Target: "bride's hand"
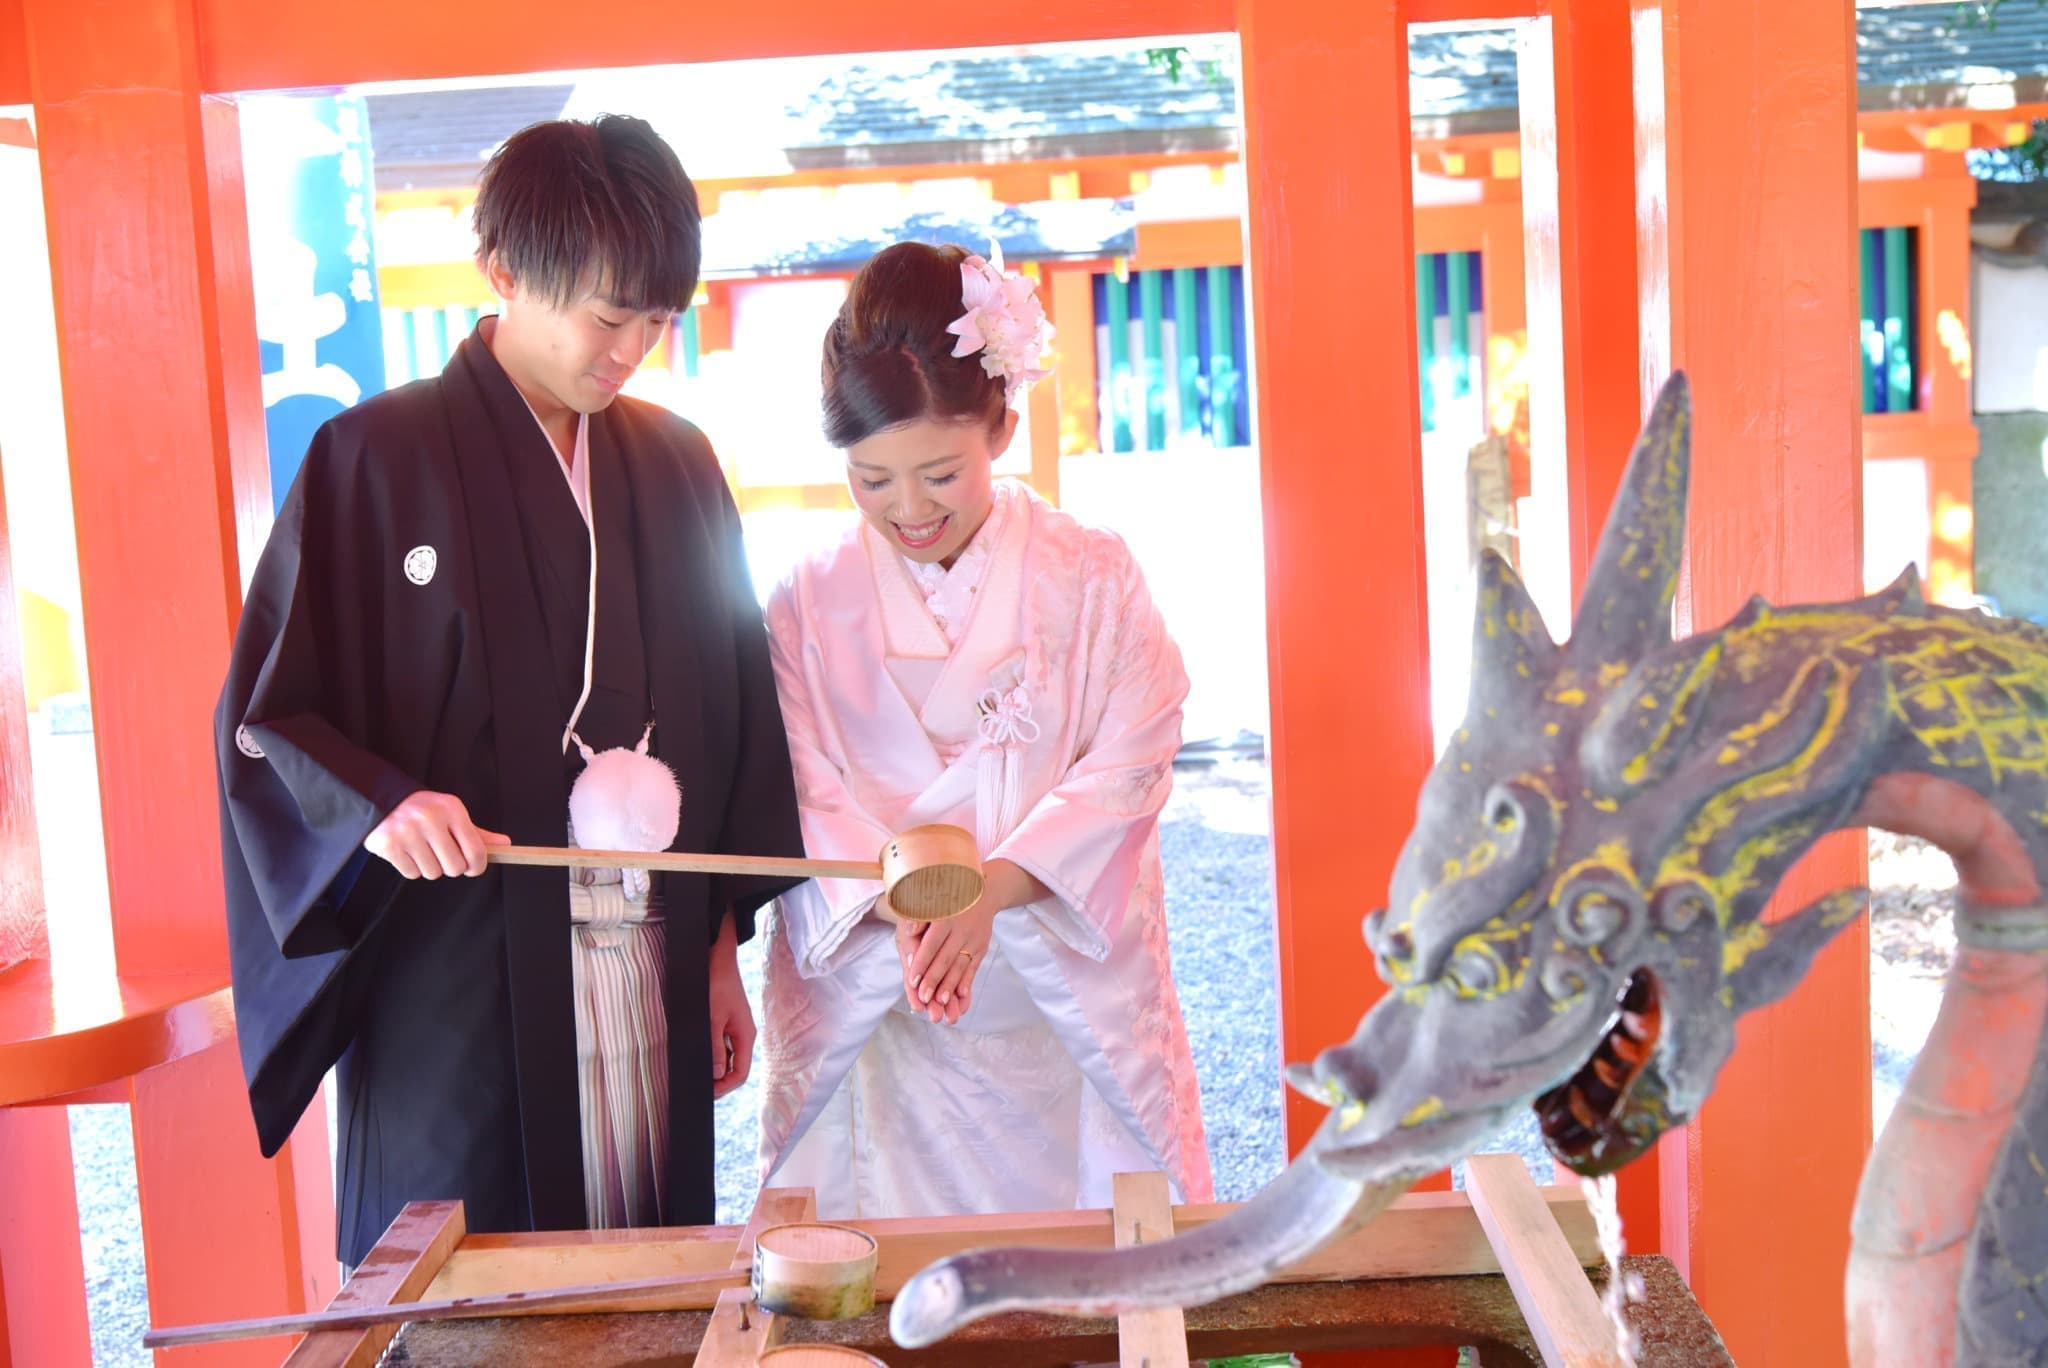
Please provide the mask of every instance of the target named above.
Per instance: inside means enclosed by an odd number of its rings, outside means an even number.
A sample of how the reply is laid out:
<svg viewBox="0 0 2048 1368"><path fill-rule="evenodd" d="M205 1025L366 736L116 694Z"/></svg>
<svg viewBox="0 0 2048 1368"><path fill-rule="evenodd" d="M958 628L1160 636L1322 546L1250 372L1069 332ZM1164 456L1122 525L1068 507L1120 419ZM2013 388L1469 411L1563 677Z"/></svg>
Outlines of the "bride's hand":
<svg viewBox="0 0 2048 1368"><path fill-rule="evenodd" d="M989 950L997 907L986 897L958 916L924 925L906 964L906 983L913 996L913 1004L927 1013L931 1020L956 1023L971 998L972 984Z"/></svg>

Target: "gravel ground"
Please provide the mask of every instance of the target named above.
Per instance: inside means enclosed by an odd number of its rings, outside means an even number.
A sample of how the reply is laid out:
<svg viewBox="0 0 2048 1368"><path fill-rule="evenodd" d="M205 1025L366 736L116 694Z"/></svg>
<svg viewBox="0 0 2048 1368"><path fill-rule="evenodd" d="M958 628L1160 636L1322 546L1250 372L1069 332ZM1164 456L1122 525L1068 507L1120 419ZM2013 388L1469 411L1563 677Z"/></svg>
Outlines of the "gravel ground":
<svg viewBox="0 0 2048 1368"><path fill-rule="evenodd" d="M1278 1057L1266 772L1260 763L1228 759L1216 765L1182 766L1162 828L1172 955L1200 1083L1219 1200L1242 1200L1272 1178L1284 1161L1281 1095L1271 1082ZM1873 1062L1877 1120L1880 1125L1929 1026L1954 944L1949 917L1955 880L1945 858L1923 844L1878 833L1872 838ZM138 1346L147 1313L126 1108L94 1105L70 1110L97 1366L145 1368L149 1359ZM757 1090L752 1082L719 1104L719 1220L744 1221L756 1182ZM1554 1172L1527 1115L1494 1146L1521 1154L1542 1183ZM758 943L742 950L742 968L757 1002L761 963Z"/></svg>
<svg viewBox="0 0 2048 1368"><path fill-rule="evenodd" d="M95 1368L147 1368L152 1357L141 1348L141 1338L148 1326L139 1211L136 1199L133 1140L125 1105L100 1104L68 1108Z"/></svg>
<svg viewBox="0 0 2048 1368"><path fill-rule="evenodd" d="M1956 947L1953 924L1956 878L1947 855L1923 841L1874 831L1870 842L1872 905L1870 916L1874 1128L1881 1131L1913 1061L1931 1029Z"/></svg>

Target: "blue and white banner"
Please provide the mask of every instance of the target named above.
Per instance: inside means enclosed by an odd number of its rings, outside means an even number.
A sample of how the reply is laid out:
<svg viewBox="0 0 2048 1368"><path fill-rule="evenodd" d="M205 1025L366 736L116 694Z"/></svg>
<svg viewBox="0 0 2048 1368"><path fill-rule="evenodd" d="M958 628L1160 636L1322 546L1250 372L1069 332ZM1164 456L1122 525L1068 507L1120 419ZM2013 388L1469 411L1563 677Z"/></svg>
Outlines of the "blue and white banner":
<svg viewBox="0 0 2048 1368"><path fill-rule="evenodd" d="M386 386L386 376L374 254L374 185L366 103L360 96L255 96L241 102L241 122L256 315L274 505L281 506L314 433L323 422Z"/></svg>

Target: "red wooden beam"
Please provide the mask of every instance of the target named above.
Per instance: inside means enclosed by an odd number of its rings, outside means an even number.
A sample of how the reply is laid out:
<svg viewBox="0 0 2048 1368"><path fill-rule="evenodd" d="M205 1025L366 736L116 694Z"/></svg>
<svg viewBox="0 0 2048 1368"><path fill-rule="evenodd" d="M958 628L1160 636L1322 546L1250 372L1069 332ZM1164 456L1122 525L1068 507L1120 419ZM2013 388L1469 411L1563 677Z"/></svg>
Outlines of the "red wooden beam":
<svg viewBox="0 0 2048 1368"><path fill-rule="evenodd" d="M84 1275L67 1112L61 1108L0 1108L0 1364L82 1368L92 1361Z"/></svg>
<svg viewBox="0 0 2048 1368"><path fill-rule="evenodd" d="M1438 23L1451 24L1521 19L1549 13L1554 7L1550 0L1408 0L1406 17L1412 23Z"/></svg>
<svg viewBox="0 0 2048 1368"><path fill-rule="evenodd" d="M1860 377L1857 352L1855 54L1851 6L1720 0L1638 0L1635 46L1646 363L1660 376L1671 363L1689 370L1695 406L1688 560L1677 611L1683 628L1718 626L1756 592L1780 603L1850 598L1860 591ZM1845 1362L1842 1288L1854 1194L1872 1129L1867 926L1845 929L1788 999L1743 1019L1736 1049L1700 1119L1662 1146L1664 1251L1678 1261L1739 1363L1825 1365ZM1825 841L1784 883L1776 912L1865 879L1860 832Z"/></svg>
<svg viewBox="0 0 2048 1368"><path fill-rule="evenodd" d="M1922 177L1902 180L1874 180L1862 182L1858 192L1859 225L1863 227L1919 226L1928 214L1942 210L1961 211L1965 221L1976 200L1976 182L1966 174L1944 175L1931 168ZM1924 154L1932 160L1938 160L1942 154Z"/></svg>
<svg viewBox="0 0 2048 1368"><path fill-rule="evenodd" d="M1971 409L1972 349L1969 329L1972 261L1968 232L1977 189L1960 151L1925 152L1930 194L1917 223L1921 291L1917 343L1921 374L1920 405L1932 427L1975 435ZM1969 607L1974 593L1974 441L1967 449L1922 453L1928 468L1930 543L1928 550L1928 591L1930 600L1958 607Z"/></svg>
<svg viewBox="0 0 2048 1368"><path fill-rule="evenodd" d="M0 106L28 104L29 86L22 0L0 0Z"/></svg>
<svg viewBox="0 0 2048 1368"><path fill-rule="evenodd" d="M1523 198L1528 250L1532 362L1532 440L1537 461L1561 467L1568 496L1571 593L1578 594L1654 383L1646 384L1638 369L1633 100L1627 73L1632 58L1628 0L1556 0L1552 14L1530 24L1521 65Z"/></svg>
<svg viewBox="0 0 2048 1368"><path fill-rule="evenodd" d="M260 531L266 502L253 308L233 111L201 99L194 14L187 0L26 0L27 65L36 102L116 957L121 973L227 977L211 719L241 593L241 542ZM144 1073L130 1087L152 1315L162 1322L196 1321L290 1311L324 1303L336 1283L323 1104L275 1160L260 1158L232 1041ZM209 1362L266 1362L261 1346L242 1346Z"/></svg>
<svg viewBox="0 0 2048 1368"><path fill-rule="evenodd" d="M1239 0L1254 394L1264 517L1272 786L1282 1047L1288 1061L1305 1061L1349 1036L1362 1012L1385 990L1362 941L1361 914L1383 899L1432 757L1420 466L1421 412L1415 320L1406 29L1402 5L1308 5L1296 0ZM1325 1110L1292 1092L1286 1100L1289 1149L1299 1150ZM1450 1355L1414 1350L1401 1363L1449 1364ZM1447 1186L1447 1174L1421 1185Z"/></svg>
<svg viewBox="0 0 2048 1368"><path fill-rule="evenodd" d="M466 4L421 5L412 0L363 0L340 6L279 5L273 0L196 0L205 89L226 92L402 79L423 79L806 55L982 47L1223 32L1233 27L1229 0L1049 0L1025 6L931 5L925 0L873 0L851 5L832 0L759 0L755 3L678 6L669 0L616 0L600 24L564 24L560 7L541 0L504 0L485 16Z"/></svg>
<svg viewBox="0 0 2048 1368"><path fill-rule="evenodd" d="M1308 6L1290 0L1240 0L1255 406L1265 518L1266 584L1283 1053L1299 1062L1348 1037L1364 1009L1384 990L1361 938L1361 914L1384 896L1431 757L1420 470L1420 404L1412 270L1413 222L1408 136L1407 33L1397 5ZM1289 1146L1298 1148L1321 1118L1321 1107L1289 1095Z"/></svg>
<svg viewBox="0 0 2048 1368"><path fill-rule="evenodd" d="M545 5L519 0L488 25L478 24L461 6L421 7L394 0L374 0L325 12L248 0L197 0L205 88L217 92L335 85L374 80L430 79L765 57L987 46L1229 32L1234 22L1229 0L1063 0L1016 10L929 7L907 0L852 6L781 0L764 5L679 10L658 0L629 0L612 23L585 31L563 28ZM1544 0L1411 0L1406 18L1414 22L1448 23L1513 19L1545 11ZM24 45L0 40L0 105L28 101ZM22 0L0 0L0 36L18 31Z"/></svg>
<svg viewBox="0 0 2048 1368"><path fill-rule="evenodd" d="M28 0L29 61L36 94L88 658L118 963L136 971L226 970L211 721L240 590L228 482L215 467L215 453L227 449L221 378L224 352L253 363L254 343L223 347L190 28L167 15L176 5Z"/></svg>

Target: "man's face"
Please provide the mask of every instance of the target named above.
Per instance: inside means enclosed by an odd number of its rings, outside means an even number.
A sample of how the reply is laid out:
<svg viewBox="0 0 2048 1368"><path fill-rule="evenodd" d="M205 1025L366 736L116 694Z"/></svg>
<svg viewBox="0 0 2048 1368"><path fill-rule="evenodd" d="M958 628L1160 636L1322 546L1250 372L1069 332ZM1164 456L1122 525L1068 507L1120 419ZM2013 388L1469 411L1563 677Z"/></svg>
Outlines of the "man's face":
<svg viewBox="0 0 2048 1368"><path fill-rule="evenodd" d="M493 353L538 410L544 400L575 413L596 413L608 407L662 336L674 317L669 310L645 311L620 306L598 289L588 289L564 308L495 269L489 275L505 306L492 342Z"/></svg>

